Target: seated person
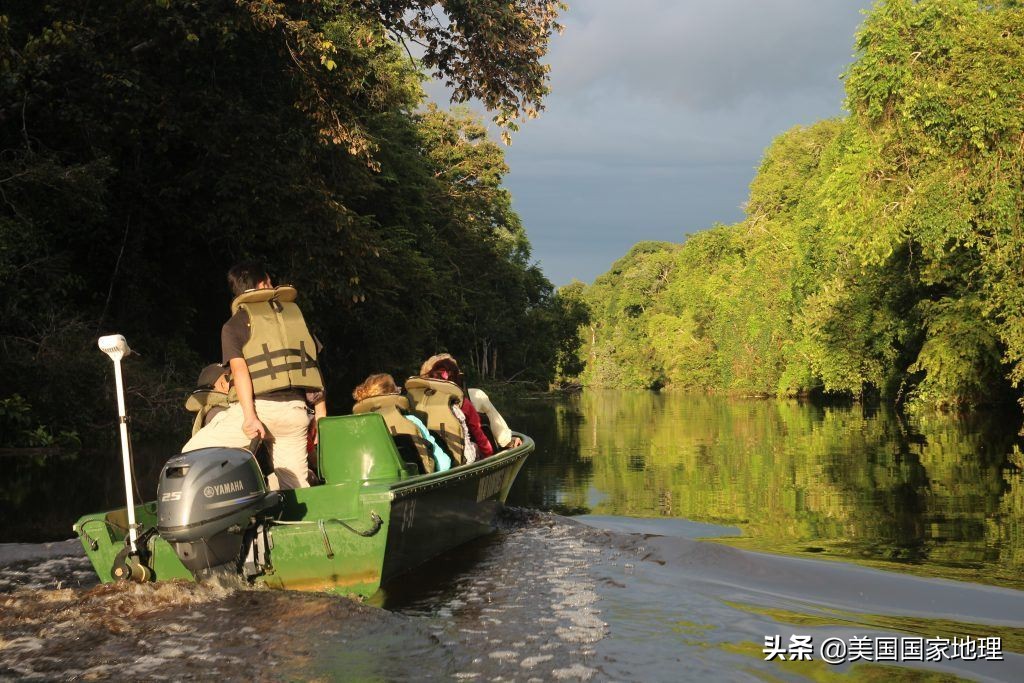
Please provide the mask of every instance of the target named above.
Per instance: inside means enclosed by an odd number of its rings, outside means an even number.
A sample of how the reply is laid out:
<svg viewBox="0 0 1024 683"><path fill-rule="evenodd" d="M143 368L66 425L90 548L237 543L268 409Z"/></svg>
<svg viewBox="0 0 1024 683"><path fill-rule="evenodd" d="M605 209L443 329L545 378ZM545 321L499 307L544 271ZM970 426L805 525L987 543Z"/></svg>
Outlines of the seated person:
<svg viewBox="0 0 1024 683"><path fill-rule="evenodd" d="M504 419L491 402L487 394L483 390L475 388L469 388L467 394L473 406L478 412L488 418L491 433L497 446L501 449L515 448L523 444L520 437L514 436Z"/></svg>
<svg viewBox="0 0 1024 683"><path fill-rule="evenodd" d="M229 407L230 373L224 365L215 363L207 366L202 370L197 381L197 387L188 397L185 404L186 409L196 414L192 431L193 436L212 423L215 417L223 412ZM307 477L310 483L320 483L316 475L317 469L316 464L316 420L313 409L317 399L322 398L323 392L305 392L306 400L310 423L307 441ZM262 441L257 441L256 455L263 470L273 476L272 464Z"/></svg>
<svg viewBox="0 0 1024 683"><path fill-rule="evenodd" d="M380 373L371 375L353 390L352 396L355 401L359 402L373 397L387 395L400 395L400 391L391 375L386 373ZM420 437L426 442L436 466L435 471L445 471L451 468L452 464L451 458L440 446L420 419L416 416L402 411L402 417L409 422L414 425Z"/></svg>
<svg viewBox="0 0 1024 683"><path fill-rule="evenodd" d="M474 441L480 449L481 458L493 454L493 448L483 431L479 414L487 415L496 445L501 449L514 448L522 444L521 438L513 436L506 422L490 400L486 393L479 389L466 387L465 378L451 354L438 354L425 361L420 372L421 376L452 381L459 385L462 389L466 398L462 407ZM486 449L480 447L481 440L488 444Z"/></svg>
<svg viewBox="0 0 1024 683"><path fill-rule="evenodd" d="M198 378L196 388L187 398L185 406L188 411L196 413L196 417L193 424L192 434L194 435L202 428L208 425L219 414L226 410L229 404L228 397L229 388L228 371L223 365L214 363L207 366L202 370Z"/></svg>

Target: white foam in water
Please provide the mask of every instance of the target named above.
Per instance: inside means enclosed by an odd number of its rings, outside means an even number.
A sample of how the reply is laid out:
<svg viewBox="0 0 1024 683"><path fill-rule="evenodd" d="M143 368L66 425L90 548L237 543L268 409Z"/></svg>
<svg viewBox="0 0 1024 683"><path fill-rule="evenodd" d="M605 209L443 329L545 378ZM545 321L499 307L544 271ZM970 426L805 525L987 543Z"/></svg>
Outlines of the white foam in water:
<svg viewBox="0 0 1024 683"><path fill-rule="evenodd" d="M147 674L151 671L165 664L167 660L161 656L143 654L135 659L134 662L127 667L127 672L134 674Z"/></svg>
<svg viewBox="0 0 1024 683"><path fill-rule="evenodd" d="M41 651L45 646L44 640L38 638L24 637L19 637L11 640L6 640L0 639L0 650L12 653L17 653L22 654Z"/></svg>
<svg viewBox="0 0 1024 683"><path fill-rule="evenodd" d="M547 654L549 655L539 655L528 657L520 662L521 668L530 669L535 667L538 665L553 659L553 655Z"/></svg>
<svg viewBox="0 0 1024 683"><path fill-rule="evenodd" d="M581 536L579 527L545 515L545 524L531 524L513 529L499 542L489 545L487 553L474 563L471 576L458 579L454 584L456 597L449 597L444 605L451 610L451 618L445 617L441 626L457 642L452 652L458 660L463 652L464 663L455 667L462 677L474 673L487 680L522 680L522 674L527 671L540 680L552 680L554 670L563 670L567 679L588 680L594 670L578 666L580 645L589 645L603 638L608 631L598 608L599 597L589 569L595 560L608 552L607 548L596 549L587 537ZM492 646L502 642L513 644L505 649L495 649L482 658L476 656L482 643ZM436 610L413 607L408 612L439 616Z"/></svg>
<svg viewBox="0 0 1024 683"><path fill-rule="evenodd" d="M334 629L318 628L314 637L334 648L315 647L308 639L301 641L308 651L296 658L270 656L281 643L270 624L232 620L254 611L252 594L236 585L167 583L53 591L54 585L77 586L83 577L97 581L78 541L0 549L12 562L0 565L0 592L11 586L11 599L21 601L23 614L29 615L36 604L43 613L37 623L11 626L0 641L0 668L18 677L101 678L116 675L150 680L238 676L247 663L255 664L251 674L270 671L289 679L330 678L345 669L291 669L287 667L316 667L341 650L352 632L339 621ZM526 673L538 680L566 679L589 680L595 671L581 664L581 651L607 635L591 565L601 557L607 557L609 548L596 549L577 527L548 517L550 524L531 524L511 529L447 587L445 598L434 593L408 617L395 614L420 630L439 657L443 677L465 680L524 680ZM269 609L308 601L319 610L334 597L297 595L284 602L268 602ZM396 663L401 679L403 666L422 674L423 668L412 659ZM262 600L283 594L258 590ZM371 626L385 617L369 615ZM251 661L252 651L266 654ZM21 590L37 586L44 591Z"/></svg>
<svg viewBox="0 0 1024 683"><path fill-rule="evenodd" d="M509 661L518 658L518 654L513 651L506 651L496 651L489 653L489 657L496 660L503 661Z"/></svg>
<svg viewBox="0 0 1024 683"><path fill-rule="evenodd" d="M43 589L58 589L68 586L78 586L85 587L95 585L98 580L88 559L82 554L53 557L49 554L61 550L60 544L39 544L56 546L39 552L25 551L21 544L13 544L19 546L19 553L8 552L8 557L13 557L18 559L11 563L0 562L0 592L10 592L20 588Z"/></svg>
<svg viewBox="0 0 1024 683"><path fill-rule="evenodd" d="M556 669L552 671L552 675L555 679L564 680L571 679L588 680L598 673L596 669L590 668L577 663L567 668Z"/></svg>
<svg viewBox="0 0 1024 683"><path fill-rule="evenodd" d="M0 543L0 566L29 561L34 561L59 557L72 556L85 556L81 543L78 539L69 539L64 541L41 543Z"/></svg>
<svg viewBox="0 0 1024 683"><path fill-rule="evenodd" d="M107 664L101 664L90 668L82 672L82 678L85 680L95 680L111 676L115 671L117 667Z"/></svg>
<svg viewBox="0 0 1024 683"><path fill-rule="evenodd" d="M591 644L600 640L604 637L604 633L603 629L576 628L572 627L567 628L559 626L556 630L556 634L563 640L570 643L585 644Z"/></svg>

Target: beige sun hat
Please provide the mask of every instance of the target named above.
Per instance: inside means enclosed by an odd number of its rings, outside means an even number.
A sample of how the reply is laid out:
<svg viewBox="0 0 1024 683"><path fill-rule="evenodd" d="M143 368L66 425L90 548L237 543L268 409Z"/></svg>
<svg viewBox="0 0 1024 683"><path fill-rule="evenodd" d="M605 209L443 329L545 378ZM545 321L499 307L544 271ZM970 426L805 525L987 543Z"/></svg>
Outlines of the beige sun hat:
<svg viewBox="0 0 1024 683"><path fill-rule="evenodd" d="M449 360L458 367L458 363L453 356L447 353L443 353L441 354L437 354L427 359L421 366L419 375L424 376L428 375L432 368L439 362L443 360Z"/></svg>

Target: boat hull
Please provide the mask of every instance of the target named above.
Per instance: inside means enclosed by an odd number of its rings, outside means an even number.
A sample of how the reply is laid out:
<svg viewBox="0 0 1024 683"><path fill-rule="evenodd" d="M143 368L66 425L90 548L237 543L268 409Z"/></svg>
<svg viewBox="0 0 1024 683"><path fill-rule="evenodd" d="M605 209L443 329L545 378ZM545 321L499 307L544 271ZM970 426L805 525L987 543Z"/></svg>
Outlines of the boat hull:
<svg viewBox="0 0 1024 683"><path fill-rule="evenodd" d="M519 471L535 444L526 436L521 446L446 472L412 476L404 468L390 438L378 414L332 418L347 438L336 437L339 447L333 456L348 469L327 469L329 483L319 486L282 492L284 500L278 517L265 526L261 541L267 550L264 573L255 580L271 588L327 591L368 596L377 591L382 582L409 571L433 557L495 529L497 516ZM117 554L123 549L127 525L125 509L83 516L74 526L101 581L114 582L112 570ZM194 579L167 542L156 535L148 541L153 580ZM148 528L156 523L156 503L137 506L136 515L140 525ZM396 458L398 466L382 469L379 457ZM352 470L351 464L357 456L362 458L359 471ZM321 458L332 456L321 449Z"/></svg>
<svg viewBox="0 0 1024 683"><path fill-rule="evenodd" d="M429 477L421 481L411 480L392 488L391 523L388 530L386 553L382 571L382 580L386 581L401 574L441 553L494 530L497 518L510 489L532 446L532 441L527 449L494 456L472 465L461 467L448 476L432 482Z"/></svg>

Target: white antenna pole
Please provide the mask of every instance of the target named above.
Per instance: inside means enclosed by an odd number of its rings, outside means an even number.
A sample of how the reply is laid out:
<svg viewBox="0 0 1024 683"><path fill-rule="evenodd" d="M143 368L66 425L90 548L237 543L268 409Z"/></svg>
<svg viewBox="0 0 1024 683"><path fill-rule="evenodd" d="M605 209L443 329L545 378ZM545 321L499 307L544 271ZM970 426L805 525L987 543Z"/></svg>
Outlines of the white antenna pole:
<svg viewBox="0 0 1024 683"><path fill-rule="evenodd" d="M130 448L128 438L127 421L121 365L121 359L131 352L124 337L120 335L110 335L99 338L98 342L99 348L111 358L114 364L121 444L122 450L124 478L127 506L130 546L132 553L137 553L137 531L131 474Z"/></svg>

